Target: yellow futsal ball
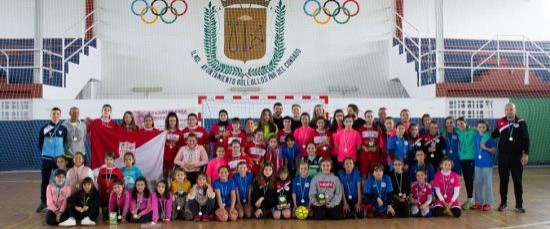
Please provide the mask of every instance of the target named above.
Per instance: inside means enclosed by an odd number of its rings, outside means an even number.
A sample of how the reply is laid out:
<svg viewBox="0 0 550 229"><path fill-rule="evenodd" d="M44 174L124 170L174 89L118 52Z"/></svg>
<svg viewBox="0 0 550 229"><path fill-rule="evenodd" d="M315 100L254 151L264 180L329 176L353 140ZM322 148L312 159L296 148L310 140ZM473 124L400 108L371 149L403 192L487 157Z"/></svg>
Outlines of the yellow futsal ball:
<svg viewBox="0 0 550 229"><path fill-rule="evenodd" d="M295 212L296 216L296 218L302 220L307 219L309 212L309 211L306 207L302 206L301 206L297 208Z"/></svg>

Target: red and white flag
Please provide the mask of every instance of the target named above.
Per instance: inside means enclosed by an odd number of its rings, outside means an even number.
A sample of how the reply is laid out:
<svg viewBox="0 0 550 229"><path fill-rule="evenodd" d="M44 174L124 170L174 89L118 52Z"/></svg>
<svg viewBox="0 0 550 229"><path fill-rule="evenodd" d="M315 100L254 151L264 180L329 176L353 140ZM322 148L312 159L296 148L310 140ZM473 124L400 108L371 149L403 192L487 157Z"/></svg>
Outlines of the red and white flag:
<svg viewBox="0 0 550 229"><path fill-rule="evenodd" d="M166 132L143 132L145 131L130 132L117 128L106 128L102 126L96 126L90 131L91 151L91 167L94 171L98 171L104 164L104 158L105 152L110 151L115 152L115 165L120 168L124 166L123 155L127 152L133 152L136 160L135 165L140 169L142 173L148 181L156 180L162 176L163 158Z"/></svg>

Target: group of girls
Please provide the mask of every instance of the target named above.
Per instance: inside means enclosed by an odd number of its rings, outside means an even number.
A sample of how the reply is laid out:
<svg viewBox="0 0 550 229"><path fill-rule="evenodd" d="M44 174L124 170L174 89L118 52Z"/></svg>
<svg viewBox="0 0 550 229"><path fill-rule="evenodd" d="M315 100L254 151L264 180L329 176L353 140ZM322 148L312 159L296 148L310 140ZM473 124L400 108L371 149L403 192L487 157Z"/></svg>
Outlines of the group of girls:
<svg viewBox="0 0 550 229"><path fill-rule="evenodd" d="M101 211L104 221L115 215L118 222L159 223L180 219L199 221L234 221L240 218L261 218L288 219L294 217L296 209L302 206L308 209L311 217L317 219L361 218L378 216L386 218L416 216L428 217L449 214L458 217L462 214L458 200L462 159L462 132L477 131L472 136L476 151L475 165L476 179L479 166L481 190L472 209L490 210L492 199L491 177L481 170L490 168L495 151L494 142L486 137L487 123L480 121L477 130L469 127L463 128L460 124L464 119L456 120L460 127L455 130L453 118L447 118L442 133L437 123L428 117L422 117L423 127L410 122L408 109L401 111L399 123L379 111L379 120L374 122L374 112L369 110L364 113L365 119L357 118L357 107L351 104L345 117L343 110L336 110L331 123L326 120L322 106L315 106L313 119L308 113L300 113L299 105L293 105L293 117L275 115L268 109L263 110L258 123L251 119L245 120L245 128L241 131L241 120L235 117L230 121L226 110L219 111L219 120L207 131L198 125L197 115L189 114L187 118L188 127L180 131L178 116L171 112L166 118L166 139L163 168L163 178L153 181L147 181L136 166L133 152L123 154L125 167L115 168L113 153L105 153L105 165L95 180L90 169L83 164L83 154L75 154L74 167L66 171L66 159L58 157L57 169L48 188L48 213L46 217L47 223L73 227L79 219L82 225L94 225ZM119 128L129 131L155 131L152 116L146 115L143 128L136 127L132 112L127 111ZM101 122L114 125L110 119L111 105L104 105ZM468 202L471 196L468 189Z"/></svg>

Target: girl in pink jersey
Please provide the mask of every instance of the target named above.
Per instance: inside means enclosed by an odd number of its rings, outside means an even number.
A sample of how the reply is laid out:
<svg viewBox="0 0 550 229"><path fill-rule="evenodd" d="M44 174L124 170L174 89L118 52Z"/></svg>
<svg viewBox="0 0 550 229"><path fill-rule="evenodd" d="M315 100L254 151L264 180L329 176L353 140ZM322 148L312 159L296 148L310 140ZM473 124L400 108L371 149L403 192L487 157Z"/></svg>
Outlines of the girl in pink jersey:
<svg viewBox="0 0 550 229"><path fill-rule="evenodd" d="M219 146L216 150L217 157L208 162L206 171L207 179L207 183L211 184L212 185L214 181L218 179L219 178L218 173L218 169L222 166L227 165L227 162L224 157L225 157L225 151L224 146Z"/></svg>
<svg viewBox="0 0 550 229"><path fill-rule="evenodd" d="M345 158L350 157L356 164L357 160L357 152L361 147L361 142L362 140L360 135L357 131L352 128L354 120L352 116L349 115L344 118L344 124L345 128L337 132L334 136L334 147L338 149L337 160L335 164L335 171L340 171L343 167L343 162Z"/></svg>
<svg viewBox="0 0 550 229"><path fill-rule="evenodd" d="M116 213L118 222L126 222L126 219L129 212L131 201L131 195L129 190L125 189L123 184L121 180L116 179L113 182L113 190L109 197L109 213Z"/></svg>
<svg viewBox="0 0 550 229"><path fill-rule="evenodd" d="M450 212L453 216L457 218L461 216L461 209L458 200L460 188L460 180L459 175L451 171L453 166L453 162L449 159L445 158L441 164L441 171L437 172L434 178L434 186L436 194L436 203L435 207L433 211L434 216L442 216L446 212Z"/></svg>
<svg viewBox="0 0 550 229"><path fill-rule="evenodd" d="M310 115L305 112L301 114L300 118L302 126L298 128L294 131L294 136L296 140L296 142L300 148L301 156L306 156L307 152L306 148L308 143L313 141L314 136L316 133L315 129L309 127Z"/></svg>

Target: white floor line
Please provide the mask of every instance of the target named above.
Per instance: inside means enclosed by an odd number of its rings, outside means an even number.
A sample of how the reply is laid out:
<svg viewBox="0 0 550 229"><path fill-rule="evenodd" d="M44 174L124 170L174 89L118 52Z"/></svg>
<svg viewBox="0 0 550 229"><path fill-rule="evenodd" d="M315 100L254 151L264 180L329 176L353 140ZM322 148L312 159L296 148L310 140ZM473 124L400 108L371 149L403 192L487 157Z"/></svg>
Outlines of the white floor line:
<svg viewBox="0 0 550 229"><path fill-rule="evenodd" d="M505 229L520 228L534 226L549 224L550 224L550 221L544 221L542 222L527 224L513 226L507 227L490 228L493 229Z"/></svg>

